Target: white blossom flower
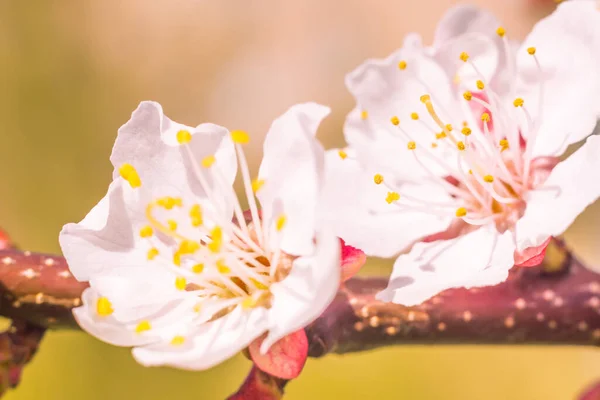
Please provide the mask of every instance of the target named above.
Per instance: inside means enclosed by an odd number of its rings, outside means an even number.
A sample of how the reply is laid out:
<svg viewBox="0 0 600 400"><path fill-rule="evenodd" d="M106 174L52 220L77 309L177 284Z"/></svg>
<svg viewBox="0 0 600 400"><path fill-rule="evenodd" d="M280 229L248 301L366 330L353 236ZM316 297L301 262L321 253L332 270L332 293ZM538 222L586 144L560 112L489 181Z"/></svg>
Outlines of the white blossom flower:
<svg viewBox="0 0 600 400"><path fill-rule="evenodd" d="M397 259L389 286L378 298L408 305L417 304L447 288L492 285L505 280L512 265L538 265L550 237L561 234L583 210L600 196L600 137L591 137L565 161L558 160L569 145L583 140L592 133L600 112L600 12L593 0L562 3L554 14L539 22L521 46L509 41L505 29L489 14L468 5L455 8L444 17L436 33L433 47L423 47L417 35L408 36L402 48L384 60L369 60L347 76L347 85L358 104L348 117L344 131L350 148L328 154L328 187L337 203L329 206L338 236L371 255L387 257L412 249Z"/></svg>
<svg viewBox="0 0 600 400"><path fill-rule="evenodd" d="M213 124L201 124L194 128L174 122L165 116L160 105L152 102L143 102L119 131L111 158L115 171L108 193L79 224L66 224L60 236L60 243L73 274L79 281L89 281L91 287L83 294L83 305L73 311L83 329L102 340L118 346L133 346L133 356L145 366L165 365L195 370L208 368L230 357L257 339L262 340L261 352L265 352L281 338L304 327L319 315L334 297L340 282L340 241L316 221L316 212L321 190L324 151L314 137L318 124L329 112L328 108L312 103L294 106L274 122L265 139L264 156L257 179L252 182L242 146L250 139L244 131L231 131ZM245 214L233 189L238 163L249 208ZM262 205L259 211L254 192Z"/></svg>

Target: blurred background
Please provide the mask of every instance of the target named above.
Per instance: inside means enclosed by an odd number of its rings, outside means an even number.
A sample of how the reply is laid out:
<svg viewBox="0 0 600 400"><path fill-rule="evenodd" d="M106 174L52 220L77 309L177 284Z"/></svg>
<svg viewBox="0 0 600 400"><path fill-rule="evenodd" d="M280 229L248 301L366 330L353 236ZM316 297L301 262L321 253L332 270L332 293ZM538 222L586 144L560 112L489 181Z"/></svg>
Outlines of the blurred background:
<svg viewBox="0 0 600 400"><path fill-rule="evenodd" d="M158 100L172 119L191 125L209 121L252 133L250 161L255 168L260 158L260 141L272 119L297 102L312 100L332 106L334 110L318 134L327 147L342 146L341 123L354 102L342 84L344 75L368 57L384 57L400 45L406 33L417 30L429 44L437 21L456 2L448 0L240 1L178 0L61 0L0 0L0 222L23 248L58 254L57 234L64 223L80 220L104 194L111 177L109 155L118 127L125 122L141 100ZM470 399L569 400L596 378L600 378L600 354L592 349L535 347L413 347L387 348L360 354L309 361L301 378L289 385L286 399ZM166 369L144 369L134 362L127 349L112 348L80 332L50 332L32 364L25 371L22 386L5 397L10 400L41 399L153 399L182 397L188 399L222 399L238 388L251 364L241 356L207 372L195 373ZM498 15L512 38L523 38L535 22L552 11L553 0L474 0ZM589 263L600 265L600 247L595 245L600 233L600 205L595 205L580 217L566 236L571 246ZM372 262L364 273L385 273L389 265Z"/></svg>

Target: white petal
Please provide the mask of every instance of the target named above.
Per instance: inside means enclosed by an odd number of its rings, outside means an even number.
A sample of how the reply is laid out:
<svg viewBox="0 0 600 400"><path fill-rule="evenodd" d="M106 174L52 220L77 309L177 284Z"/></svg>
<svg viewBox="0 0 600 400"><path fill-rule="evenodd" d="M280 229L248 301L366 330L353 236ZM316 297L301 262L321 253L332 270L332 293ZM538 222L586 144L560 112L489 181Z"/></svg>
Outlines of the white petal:
<svg viewBox="0 0 600 400"><path fill-rule="evenodd" d="M548 237L562 234L585 208L600 197L600 136L593 136L588 138L585 144L567 159L556 166L552 171L543 186L536 190L529 192L527 200L527 207L523 216L517 223L516 229L518 248L519 252L528 247L537 246L544 242Z"/></svg>
<svg viewBox="0 0 600 400"><path fill-rule="evenodd" d="M357 101L357 108L348 115L344 128L345 137L350 146L356 151L357 158L361 164L371 166L387 175L408 176L415 179L426 174L407 148L408 140L414 140L428 147L435 139L435 133L442 130L431 119L425 107L420 101L420 96L430 93L433 104L442 120L449 121L448 115L455 115L453 95L449 80L443 68L421 50L403 48L384 59L375 59L369 60L346 76L346 85ZM398 63L404 59L407 63L406 70L399 70ZM390 121L396 115L400 120L400 125L396 126ZM429 167L438 173L444 174L435 163ZM419 113L420 120L410 119L413 112ZM365 119L361 114L364 110L369 114ZM404 132L410 134L409 139Z"/></svg>
<svg viewBox="0 0 600 400"><path fill-rule="evenodd" d="M600 14L595 1L582 0L563 2L554 13L538 23L524 43L519 55L519 76L521 85L518 89L519 95L525 100L525 104L534 118L541 122L533 153L534 156L556 156L562 154L569 145L579 141L591 134L600 115L600 77L597 73L600 69ZM536 54L544 74L539 74L533 58L525 50L531 46L536 48ZM542 83L544 88L541 115L537 113L539 102L539 88ZM524 131L526 137L531 135Z"/></svg>
<svg viewBox="0 0 600 400"><path fill-rule="evenodd" d="M500 24L493 14L472 5L459 5L449 10L438 24L434 39L434 46L435 57L446 70L449 76L454 77L457 73L462 82L471 90L475 88L475 81L480 78L476 72L469 64L465 64L458 56L463 52L468 52L471 61L482 75L485 81L489 83L494 77L497 70L505 67L505 57L502 46L502 39L495 33Z"/></svg>
<svg viewBox="0 0 600 400"><path fill-rule="evenodd" d="M191 370L202 370L207 369L231 357L248 345L265 331L267 324L267 310L261 307L247 310L237 306L232 312L211 322L202 325L194 331L188 331L184 326L179 334L185 337L186 341L181 345L176 346L169 343L172 338L166 338L163 342L143 347L137 347L132 350L133 355L138 362L145 366L169 366Z"/></svg>
<svg viewBox="0 0 600 400"><path fill-rule="evenodd" d="M306 326L321 314L335 296L340 283L340 247L339 240L329 230L324 230L318 233L316 240L315 254L298 258L294 261L290 274L282 281L272 285L270 289L273 295L273 306L268 310L269 326L269 333L261 346L261 352L265 353L271 345L288 334Z"/></svg>
<svg viewBox="0 0 600 400"><path fill-rule="evenodd" d="M515 247L510 231L500 235L493 226L484 226L456 239L416 244L409 254L402 255L396 260L391 278L388 287L377 295L378 299L408 306L416 305L447 289L463 287L467 288L492 285L502 282L507 278L509 269L513 266L513 255Z"/></svg>
<svg viewBox="0 0 600 400"><path fill-rule="evenodd" d="M321 208L323 220L329 221L336 235L342 238L350 245L356 247L373 256L388 257L395 255L423 237L446 230L453 218L452 213L447 217L440 217L432 213L414 212L400 212L397 206L388 204L385 200L388 189L384 184L376 185L374 181L374 174L358 165L357 161L350 158L342 160L335 151L328 151L326 155L326 181ZM423 185L403 184L401 192L408 192L425 200L440 202L451 201L451 199L443 189L435 184ZM384 182L393 184L393 179L384 175Z"/></svg>
<svg viewBox="0 0 600 400"><path fill-rule="evenodd" d="M314 137L320 121L330 113L329 108L313 103L306 103L291 107L287 112L273 122L264 142L264 155L258 177L266 182L257 194L262 206L264 219L272 227L278 217L283 214L286 218L285 226L280 233L280 248L288 254L297 255L307 255L314 251L315 212L323 176L323 149Z"/></svg>

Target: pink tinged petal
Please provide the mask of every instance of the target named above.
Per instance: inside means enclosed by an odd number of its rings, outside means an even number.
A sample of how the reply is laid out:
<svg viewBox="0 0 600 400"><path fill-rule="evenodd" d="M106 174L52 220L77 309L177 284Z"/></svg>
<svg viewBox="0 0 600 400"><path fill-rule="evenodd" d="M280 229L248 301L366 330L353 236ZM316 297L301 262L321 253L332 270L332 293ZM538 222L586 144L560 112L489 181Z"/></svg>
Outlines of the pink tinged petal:
<svg viewBox="0 0 600 400"><path fill-rule="evenodd" d="M359 249L372 256L389 257L397 254L421 238L447 229L455 216L443 217L424 212L402 211L396 206L385 201L388 190L383 184L375 185L373 178L375 171L371 174L361 167L356 160L348 158L341 160L336 151L329 151L326 156L327 174L322 203L322 220L329 222L337 236L344 239L345 243ZM423 185L405 184L398 193L409 193L424 199L439 202L451 201L448 195L442 188L435 185ZM384 175L384 181L393 179Z"/></svg>
<svg viewBox="0 0 600 400"><path fill-rule="evenodd" d="M416 178L427 174L406 147L409 140L401 130L408 132L417 143L429 146L435 137L434 132L421 121L411 119L411 114L415 112L422 114L421 118L429 123L433 129L437 130L419 99L424 94L429 93L433 103L442 120L450 120L448 113L455 115L456 106L449 78L441 66L422 50L402 48L385 59L370 59L346 76L346 85L356 100L358 106L347 117L344 128L344 133L348 144L356 151L356 157L360 163L390 177L402 178L407 177ZM436 173L443 175L444 171L437 164L424 157L423 161ZM395 126L390 120L396 115L401 123ZM398 66L401 61L406 61L406 69L400 70Z"/></svg>
<svg viewBox="0 0 600 400"><path fill-rule="evenodd" d="M204 370L212 367L231 357L246 347L255 339L265 332L267 324L267 309L260 307L249 310L237 307L226 315L211 322L203 324L196 328L190 328L189 324L179 326L172 330L172 335L164 337L161 342L142 347L137 347L132 350L133 357L141 364L145 366L168 366L190 370ZM170 342L175 335L184 337L183 343L174 345Z"/></svg>
<svg viewBox="0 0 600 400"><path fill-rule="evenodd" d="M280 238L279 247L288 254L297 255L310 255L314 250L313 240L316 222L315 214L322 184L323 176L324 151L314 136L320 123L330 112L329 108L313 103L306 103L291 107L287 112L274 121L265 139L263 160L259 172L259 178L266 182L257 194L261 204L264 218L271 227L280 216L285 214L286 220L285 226L279 234Z"/></svg>
<svg viewBox="0 0 600 400"><path fill-rule="evenodd" d="M290 274L280 282L273 284L271 290L273 297L272 305L268 312L269 324L269 333L260 347L261 352L266 353L271 346L285 336L308 325L324 311L336 294L340 283L340 244L338 238L328 231L324 230L317 233L314 255L300 257L294 260Z"/></svg>
<svg viewBox="0 0 600 400"><path fill-rule="evenodd" d="M506 62L503 51L501 38L495 33L500 24L493 14L472 5L459 5L449 10L439 23L435 33L433 46L435 57L446 70L449 76L453 77L457 74L461 77L461 82L471 89L475 89L475 82L479 77L470 65L460 60L458 56L462 52L466 52L470 55L470 59L485 78L486 82L490 82L500 68L504 67Z"/></svg>
<svg viewBox="0 0 600 400"><path fill-rule="evenodd" d="M257 367L273 376L284 379L292 379L297 377L302 370L306 361L308 354L308 340L303 328L284 337L271 346L267 353L264 354L259 351L264 338L259 338L252 342L249 347L250 356Z"/></svg>
<svg viewBox="0 0 600 400"><path fill-rule="evenodd" d="M504 281L508 276L508 271L513 265L514 244L510 231L500 235L493 226L484 226L469 233L450 240L416 244L408 254L402 255L396 260L390 282L387 288L376 296L379 299L409 306L416 305L447 289L463 287L467 288L494 285Z"/></svg>
<svg viewBox="0 0 600 400"><path fill-rule="evenodd" d="M522 267L532 267L537 266L541 264L545 256L548 244L549 244L552 238L550 237L540 245L534 247L530 247L520 252L515 250L514 259L515 257L515 266Z"/></svg>
<svg viewBox="0 0 600 400"><path fill-rule="evenodd" d="M595 1L570 1L562 3L553 14L539 22L534 28L519 51L519 84L517 92L524 100L534 119L541 123L533 152L533 156L560 156L570 144L578 142L591 134L600 115L600 78L597 72L600 68L600 14ZM536 54L544 74L540 74L533 58L525 50L531 46L536 47ZM542 101L542 116L536 115L539 101L539 86L544 83L544 97Z"/></svg>
<svg viewBox="0 0 600 400"><path fill-rule="evenodd" d="M353 277L362 267L366 261L366 256L363 251L359 249L349 245L347 245L343 239L340 239L341 249L341 275L342 273L341 280L345 281Z"/></svg>
<svg viewBox="0 0 600 400"><path fill-rule="evenodd" d="M562 234L585 208L596 200L600 195L600 137L594 136L588 138L585 144L564 161L558 164L552 171L543 186L529 193L527 199L527 207L523 216L516 224L516 234L519 251L542 244L550 236L556 236Z"/></svg>

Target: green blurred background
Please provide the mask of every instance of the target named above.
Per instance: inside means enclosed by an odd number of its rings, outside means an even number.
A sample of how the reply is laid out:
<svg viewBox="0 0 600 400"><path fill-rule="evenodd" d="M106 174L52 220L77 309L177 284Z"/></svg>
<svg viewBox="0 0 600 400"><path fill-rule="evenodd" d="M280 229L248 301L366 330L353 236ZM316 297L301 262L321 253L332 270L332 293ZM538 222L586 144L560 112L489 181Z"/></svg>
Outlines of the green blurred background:
<svg viewBox="0 0 600 400"><path fill-rule="evenodd" d="M105 192L112 171L108 159L116 131L142 99L161 101L169 117L191 125L209 121L252 132L251 164L256 166L260 155L260 140L271 120L295 102L315 100L335 108L318 135L328 147L342 145L341 124L354 102L344 89L343 76L367 57L384 56L400 45L406 32L418 31L430 42L437 19L455 2L448 0L342 1L306 0L285 1L133 0L0 0L0 217L0 222L25 249L58 253L57 234L63 223L80 220ZM414 346L373 351L361 354L310 360L302 376L289 386L287 399L474 399L559 400L569 399L600 375L600 355L592 349L535 347L430 347ZM238 387L250 366L241 356L207 372L193 373L167 369L145 369L135 364L127 349L112 348L80 332L50 332L32 364L26 369L22 385L5 397L10 400L41 399L154 399L182 397L189 399L222 399ZM535 5L526 0L474 1L496 12L513 38L522 38L536 21L551 10L552 5ZM599 228L600 205L589 209L568 232L567 240L587 262L600 264ZM385 272L388 266L371 264L365 273Z"/></svg>

